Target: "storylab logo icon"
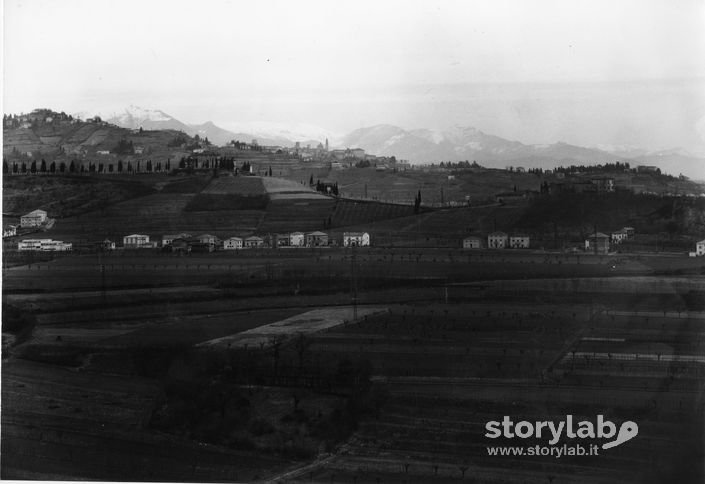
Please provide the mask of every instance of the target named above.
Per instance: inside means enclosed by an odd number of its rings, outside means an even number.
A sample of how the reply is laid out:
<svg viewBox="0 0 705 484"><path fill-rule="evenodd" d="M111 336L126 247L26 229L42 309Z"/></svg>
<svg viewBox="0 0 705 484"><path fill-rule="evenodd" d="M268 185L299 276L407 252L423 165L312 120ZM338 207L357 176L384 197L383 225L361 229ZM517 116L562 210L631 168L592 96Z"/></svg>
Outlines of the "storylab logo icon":
<svg viewBox="0 0 705 484"><path fill-rule="evenodd" d="M623 444L637 436L639 431L638 424L632 421L622 422L619 426L602 415L597 415L595 421L587 420L576 421L572 415L566 415L565 419L558 421L538 421L532 422L524 420L516 422L509 416L504 416L501 421L488 421L485 426L485 437L492 439L524 439L547 440L546 444L542 445L520 446L487 447L488 453L492 455L525 455L530 456L537 455L561 457L566 456L592 456L599 455L599 451L613 448ZM600 446L593 441L604 439ZM588 440L592 443L584 444L578 440Z"/></svg>

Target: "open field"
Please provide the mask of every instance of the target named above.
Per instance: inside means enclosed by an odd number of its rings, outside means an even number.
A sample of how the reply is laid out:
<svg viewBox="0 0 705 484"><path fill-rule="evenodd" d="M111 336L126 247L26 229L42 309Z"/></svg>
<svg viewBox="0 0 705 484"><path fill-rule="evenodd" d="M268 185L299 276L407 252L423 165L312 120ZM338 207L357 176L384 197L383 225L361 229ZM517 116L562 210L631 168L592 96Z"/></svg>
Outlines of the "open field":
<svg viewBox="0 0 705 484"><path fill-rule="evenodd" d="M12 320L3 321L2 478L281 482L665 482L702 482L705 355L705 276L700 261L681 256L603 256L514 251L372 247L365 249L257 250L182 256L150 251L117 251L111 254L65 255L49 260L26 260L3 270L3 302ZM513 440L485 438L485 423L508 415L517 420L558 420L568 415L594 420L598 413L618 423L631 419L640 425L637 438L592 457L489 456L488 445L545 445L542 439ZM192 194L175 195L170 205L156 193L145 203L122 204L145 217L179 220L178 209ZM359 319L350 317L354 297ZM119 223L118 210L109 217Z"/></svg>
<svg viewBox="0 0 705 484"><path fill-rule="evenodd" d="M267 177L263 177L261 180L267 192L272 200L291 200L314 199L327 199L327 196L315 191L307 185L281 178Z"/></svg>
<svg viewBox="0 0 705 484"><path fill-rule="evenodd" d="M341 196L346 197L412 205L416 195L420 190L423 203L430 205L452 202L466 203L466 195L474 203L493 198L496 193L512 191L516 185L517 190L538 190L541 179L533 174L510 172L503 170L491 170L477 169L456 173L450 170L424 171L420 169L401 171L386 170L378 172L374 167L366 168L348 168L340 170L314 169L303 166L283 176L294 181L309 180L311 174L315 180L338 183ZM448 175L454 175L451 180Z"/></svg>
<svg viewBox="0 0 705 484"><path fill-rule="evenodd" d="M216 348L244 347L271 344L272 340L282 342L289 338L297 336L305 336L345 324L350 320L354 320L355 313L352 306L314 310L266 325L259 326L253 329L242 331L236 334L202 342L198 346ZM384 308L364 307L357 310L357 317L367 317L384 311Z"/></svg>
<svg viewBox="0 0 705 484"><path fill-rule="evenodd" d="M366 354L378 376L373 379L389 393L380 413L365 421L343 452L321 465L287 477L306 482L456 482L465 478L475 482L622 482L660 482L676 476L689 483L702 479L703 433L702 362L677 362L672 359L620 362L614 343L611 369L601 360L592 356L584 341L606 348L598 340L621 334L623 348L668 346L672 351L703 354L702 313L693 317L641 317L627 313L618 317L590 311L589 307L532 307L531 313L509 303L502 312L477 310L471 315L461 307L396 308L392 314L381 316L316 337L311 349L336 354ZM487 445L541 445L542 441L494 442L484 437L484 423L507 415L530 421L558 419L567 414L593 419L597 412L616 420L629 419L639 421L639 439L594 457L495 457L487 455ZM572 357L574 345L583 345L590 358ZM683 420L686 414L698 421L698 430ZM642 326L649 319L653 330L644 336Z"/></svg>

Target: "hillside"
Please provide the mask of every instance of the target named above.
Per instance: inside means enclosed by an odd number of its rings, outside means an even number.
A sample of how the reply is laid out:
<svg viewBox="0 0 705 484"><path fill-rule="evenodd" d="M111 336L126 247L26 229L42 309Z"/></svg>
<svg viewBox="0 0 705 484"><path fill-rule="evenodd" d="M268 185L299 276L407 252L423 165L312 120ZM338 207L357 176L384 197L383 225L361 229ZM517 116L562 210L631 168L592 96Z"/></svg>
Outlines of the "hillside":
<svg viewBox="0 0 705 484"><path fill-rule="evenodd" d="M36 110L28 115L21 115L13 119L6 118L3 127L3 157L10 160L29 161L44 158L57 161L89 157L96 161L101 161L117 163L119 158L126 162L137 158L152 157L156 159L177 158L187 153L181 146L175 145L175 141L180 137L185 144L193 144L194 140L180 132L173 129L145 130L132 130L93 118L84 121L62 113L58 113L48 110ZM134 152L120 152L116 149L121 141L132 145Z"/></svg>
<svg viewBox="0 0 705 484"><path fill-rule="evenodd" d="M221 175L217 178L205 173L186 176L158 174L100 176L96 175L14 176L4 178L4 223L17 223L19 216L36 208L43 208L57 221L46 235L62 240L74 242L79 246L107 238L119 241L129 233L144 233L159 239L163 234L185 232L193 234L210 233L223 238L233 236L264 235L281 232L324 230L330 224L335 228L376 222L414 213L410 206L336 199L312 191L309 187L283 179L266 177Z"/></svg>
<svg viewBox="0 0 705 484"><path fill-rule="evenodd" d="M174 130L183 132L191 136L197 135L201 138L206 138L216 145L223 145L233 140L251 141L252 136L242 136L217 126L210 121L200 124L187 124L160 110L146 109L137 106L131 105L120 112L106 116L108 122L117 126L130 129L161 130Z"/></svg>

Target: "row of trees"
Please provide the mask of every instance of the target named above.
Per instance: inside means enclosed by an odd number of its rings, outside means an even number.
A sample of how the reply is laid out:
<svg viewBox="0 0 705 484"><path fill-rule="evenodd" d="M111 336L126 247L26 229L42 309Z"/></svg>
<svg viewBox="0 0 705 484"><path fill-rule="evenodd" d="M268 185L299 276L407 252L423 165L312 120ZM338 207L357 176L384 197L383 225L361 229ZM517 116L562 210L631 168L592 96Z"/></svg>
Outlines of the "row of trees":
<svg viewBox="0 0 705 484"><path fill-rule="evenodd" d="M235 148L239 150L244 150L257 151L262 152L264 149L264 147L259 145L254 141L251 143L241 142L237 140L232 140L229 144Z"/></svg>
<svg viewBox="0 0 705 484"><path fill-rule="evenodd" d="M316 191L327 194L338 196L339 194L338 183L336 182L333 184L328 183L324 183L317 179L315 186Z"/></svg>
<svg viewBox="0 0 705 484"><path fill-rule="evenodd" d="M148 160L143 164L141 160L133 164L130 160L125 163L121 160L118 160L117 164L109 163L96 163L89 161L87 166L82 162L73 160L68 164L63 161L57 164L55 161L48 163L43 158L39 164L35 160L30 163L22 162L21 163L15 162L10 166L6 160L3 160L3 174L50 173L120 173L124 172L131 173L146 173L170 171L172 166L169 159L165 163L159 162L153 163L152 160Z"/></svg>

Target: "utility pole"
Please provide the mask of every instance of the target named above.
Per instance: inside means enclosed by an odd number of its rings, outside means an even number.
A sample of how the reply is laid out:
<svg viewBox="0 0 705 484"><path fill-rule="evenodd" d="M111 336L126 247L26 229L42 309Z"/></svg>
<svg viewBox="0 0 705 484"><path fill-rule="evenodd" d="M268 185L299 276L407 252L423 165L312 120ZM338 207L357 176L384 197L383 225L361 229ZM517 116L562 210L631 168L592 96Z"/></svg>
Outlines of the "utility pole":
<svg viewBox="0 0 705 484"><path fill-rule="evenodd" d="M98 263L101 276L101 290L102 304L104 310L106 305L107 300L106 293L105 270L105 266L102 260L102 246L98 250Z"/></svg>
<svg viewBox="0 0 705 484"><path fill-rule="evenodd" d="M351 300L353 308L353 322L356 322L358 318L357 303L357 295L356 264L356 246L351 244Z"/></svg>

